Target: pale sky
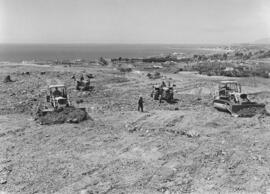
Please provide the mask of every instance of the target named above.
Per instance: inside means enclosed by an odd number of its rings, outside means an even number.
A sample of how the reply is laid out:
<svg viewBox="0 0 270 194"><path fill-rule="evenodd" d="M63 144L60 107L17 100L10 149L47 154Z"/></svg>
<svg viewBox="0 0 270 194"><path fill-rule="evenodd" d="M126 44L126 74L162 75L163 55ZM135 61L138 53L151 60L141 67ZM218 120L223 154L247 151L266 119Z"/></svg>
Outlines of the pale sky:
<svg viewBox="0 0 270 194"><path fill-rule="evenodd" d="M185 43L233 43L252 42L258 39L270 37L270 0L0 0L0 43L173 43L178 44Z"/></svg>

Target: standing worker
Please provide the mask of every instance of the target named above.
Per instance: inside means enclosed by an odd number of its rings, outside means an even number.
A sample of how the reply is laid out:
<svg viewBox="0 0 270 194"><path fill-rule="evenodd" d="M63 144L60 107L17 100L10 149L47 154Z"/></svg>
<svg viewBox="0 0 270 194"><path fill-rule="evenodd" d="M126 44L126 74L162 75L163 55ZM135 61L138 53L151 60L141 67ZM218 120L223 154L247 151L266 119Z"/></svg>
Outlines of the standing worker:
<svg viewBox="0 0 270 194"><path fill-rule="evenodd" d="M143 111L143 100L142 96L139 97L138 106L138 111L144 112Z"/></svg>

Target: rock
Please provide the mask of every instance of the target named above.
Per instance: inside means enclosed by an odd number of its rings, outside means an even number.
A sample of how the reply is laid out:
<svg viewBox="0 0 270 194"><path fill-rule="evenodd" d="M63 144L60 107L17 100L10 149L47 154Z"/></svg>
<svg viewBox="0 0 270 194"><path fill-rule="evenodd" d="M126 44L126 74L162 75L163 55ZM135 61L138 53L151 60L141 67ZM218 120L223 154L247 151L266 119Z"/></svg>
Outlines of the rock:
<svg viewBox="0 0 270 194"><path fill-rule="evenodd" d="M78 104L83 103L83 99L77 99L76 102Z"/></svg>
<svg viewBox="0 0 270 194"><path fill-rule="evenodd" d="M86 74L86 76L90 79L94 78L93 74Z"/></svg>
<svg viewBox="0 0 270 194"><path fill-rule="evenodd" d="M82 191L81 189L80 194L93 194L93 192L91 191L89 191L86 189L83 190Z"/></svg>
<svg viewBox="0 0 270 194"><path fill-rule="evenodd" d="M130 127L129 129L128 127L128 132L130 132L131 133L136 131L136 130L135 126L134 128Z"/></svg>
<svg viewBox="0 0 270 194"><path fill-rule="evenodd" d="M4 167L0 172L0 184L6 184L7 182L8 175L11 171L10 167Z"/></svg>
<svg viewBox="0 0 270 194"><path fill-rule="evenodd" d="M128 128L128 132L132 133L138 130L137 126L132 127L134 126L127 124L126 125L127 130Z"/></svg>
<svg viewBox="0 0 270 194"><path fill-rule="evenodd" d="M23 72L20 74L25 75L30 75L30 72Z"/></svg>
<svg viewBox="0 0 270 194"><path fill-rule="evenodd" d="M192 130L188 131L187 130L186 135L189 137L198 137L199 135L200 134L196 131Z"/></svg>
<svg viewBox="0 0 270 194"><path fill-rule="evenodd" d="M37 98L33 98L30 100L34 101L37 101Z"/></svg>
<svg viewBox="0 0 270 194"><path fill-rule="evenodd" d="M162 186L164 187L159 188L158 191L164 193L168 191L168 187Z"/></svg>
<svg viewBox="0 0 270 194"><path fill-rule="evenodd" d="M80 121L76 118L74 119L73 120L72 118L71 123L78 123Z"/></svg>
<svg viewBox="0 0 270 194"><path fill-rule="evenodd" d="M7 182L7 177L6 176L2 177L0 174L0 184L6 184Z"/></svg>
<svg viewBox="0 0 270 194"><path fill-rule="evenodd" d="M81 97L86 97L90 94L89 93L85 91L84 92L83 91L81 95L83 96Z"/></svg>
<svg viewBox="0 0 270 194"><path fill-rule="evenodd" d="M12 81L10 75L7 75L3 81L4 83L13 82L13 79Z"/></svg>

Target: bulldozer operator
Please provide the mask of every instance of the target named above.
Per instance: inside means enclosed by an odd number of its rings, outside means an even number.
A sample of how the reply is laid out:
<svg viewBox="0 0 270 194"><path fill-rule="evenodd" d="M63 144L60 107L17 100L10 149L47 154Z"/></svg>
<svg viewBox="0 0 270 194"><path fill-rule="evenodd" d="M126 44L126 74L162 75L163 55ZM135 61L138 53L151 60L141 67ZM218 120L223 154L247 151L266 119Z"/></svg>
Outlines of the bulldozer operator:
<svg viewBox="0 0 270 194"><path fill-rule="evenodd" d="M54 93L53 91L53 96L57 97L62 96L62 94L56 86Z"/></svg>
<svg viewBox="0 0 270 194"><path fill-rule="evenodd" d="M166 87L165 81L162 81L162 82L159 88L160 88L159 92L160 90L159 99L159 104L163 103L162 102L162 94L164 87Z"/></svg>

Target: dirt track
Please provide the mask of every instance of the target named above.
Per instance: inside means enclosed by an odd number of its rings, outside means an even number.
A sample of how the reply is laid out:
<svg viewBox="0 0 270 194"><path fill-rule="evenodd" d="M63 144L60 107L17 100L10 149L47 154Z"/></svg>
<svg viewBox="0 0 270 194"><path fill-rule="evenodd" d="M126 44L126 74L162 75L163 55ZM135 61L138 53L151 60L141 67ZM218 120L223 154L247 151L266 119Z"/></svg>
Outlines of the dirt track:
<svg viewBox="0 0 270 194"><path fill-rule="evenodd" d="M160 105L149 97L152 84L161 80L150 81L144 72L132 72L124 75L113 69L99 66L89 67L46 67L20 66L16 68L1 65L0 81L4 79L5 75L10 74L14 82L5 84L0 82L0 107L1 111L0 122L0 190L12 193L150 193L248 193L265 193L270 190L270 151L269 146L270 130L270 117L262 116L256 116L252 118L235 118L226 113L216 111L211 105L211 99L214 93L217 81L226 78L200 76L193 73L166 74L167 79L171 78L176 85L178 103L174 104L164 103ZM92 119L78 124L66 124L46 126L37 124L30 115L32 109L40 100L44 100L42 92L50 82L59 82L59 80L68 85L72 100L83 99L81 106L85 106ZM263 91L263 93L254 94L253 98L268 103L270 99L269 88L269 81L265 79L256 79L256 88L253 81L246 78L238 80L243 84L243 90L252 93ZM90 93L74 91L74 84L70 77L75 73L81 72L92 73L97 77L91 82L95 87L95 91ZM145 100L145 113L137 113L137 99L141 93ZM27 71L31 72L29 76L19 74ZM46 71L45 76L39 73Z"/></svg>

